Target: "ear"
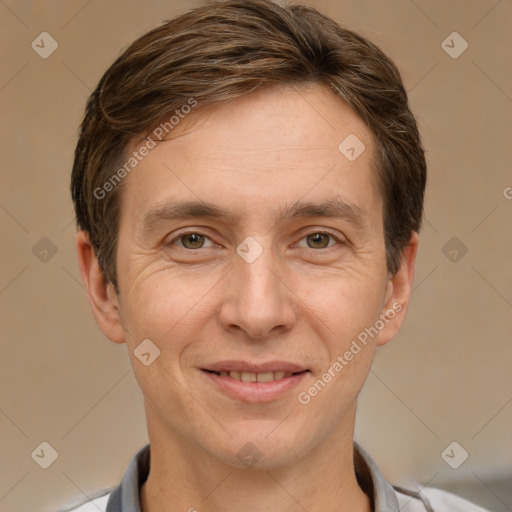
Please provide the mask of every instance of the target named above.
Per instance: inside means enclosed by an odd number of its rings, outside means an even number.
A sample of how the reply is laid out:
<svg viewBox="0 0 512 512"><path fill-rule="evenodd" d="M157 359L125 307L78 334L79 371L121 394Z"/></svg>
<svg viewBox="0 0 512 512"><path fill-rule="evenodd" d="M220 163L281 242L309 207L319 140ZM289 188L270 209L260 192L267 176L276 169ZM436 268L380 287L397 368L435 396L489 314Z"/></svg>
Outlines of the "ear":
<svg viewBox="0 0 512 512"><path fill-rule="evenodd" d="M120 320L118 298L116 294L112 283L108 283L99 265L87 233L83 231L78 231L76 239L76 243L79 263L82 279L87 290L92 309L96 322L103 333L112 341L116 343L122 343L125 341L123 331Z"/></svg>
<svg viewBox="0 0 512 512"><path fill-rule="evenodd" d="M412 291L412 286L414 278L414 265L419 241L418 232L412 232L409 244L403 249L400 266L396 274L389 279L384 306L381 312L381 318L384 323L384 327L379 333L377 340L377 346L384 345L394 338L404 321L408 308L410 295Z"/></svg>

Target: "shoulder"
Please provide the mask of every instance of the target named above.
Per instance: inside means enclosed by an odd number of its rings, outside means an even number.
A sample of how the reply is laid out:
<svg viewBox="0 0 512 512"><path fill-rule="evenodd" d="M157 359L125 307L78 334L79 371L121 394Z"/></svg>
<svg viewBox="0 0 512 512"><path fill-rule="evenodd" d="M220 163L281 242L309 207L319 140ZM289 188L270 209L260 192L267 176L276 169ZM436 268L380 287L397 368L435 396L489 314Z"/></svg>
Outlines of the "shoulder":
<svg viewBox="0 0 512 512"><path fill-rule="evenodd" d="M60 512L105 512L109 497L110 493L104 495L81 504L70 509L70 507Z"/></svg>
<svg viewBox="0 0 512 512"><path fill-rule="evenodd" d="M424 488L418 495L423 495L424 501L420 496L416 497L412 497L397 490L396 493L398 499L401 512L424 512L430 510L424 506L424 502L429 502L432 512L488 512L487 510L460 497L449 492L434 488Z"/></svg>

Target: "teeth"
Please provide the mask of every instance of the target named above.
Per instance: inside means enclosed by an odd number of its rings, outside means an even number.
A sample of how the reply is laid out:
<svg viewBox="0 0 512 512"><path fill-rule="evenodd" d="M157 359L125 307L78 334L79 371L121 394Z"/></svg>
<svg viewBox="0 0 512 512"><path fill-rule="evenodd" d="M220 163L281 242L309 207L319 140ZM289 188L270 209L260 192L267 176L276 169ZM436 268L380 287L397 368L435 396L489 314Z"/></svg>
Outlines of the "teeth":
<svg viewBox="0 0 512 512"><path fill-rule="evenodd" d="M256 382L257 380L257 374L253 373L246 372L242 372L241 375L241 381L244 382Z"/></svg>
<svg viewBox="0 0 512 512"><path fill-rule="evenodd" d="M285 377L293 376L293 372L286 372L282 371L270 372L253 373L249 372L229 371L221 371L217 373L223 377L227 377L244 382L248 382L252 383L257 382L271 382L275 380L279 380Z"/></svg>
<svg viewBox="0 0 512 512"><path fill-rule="evenodd" d="M273 372L267 372L263 373L258 373L257 376L257 382L270 382L274 380L274 376Z"/></svg>

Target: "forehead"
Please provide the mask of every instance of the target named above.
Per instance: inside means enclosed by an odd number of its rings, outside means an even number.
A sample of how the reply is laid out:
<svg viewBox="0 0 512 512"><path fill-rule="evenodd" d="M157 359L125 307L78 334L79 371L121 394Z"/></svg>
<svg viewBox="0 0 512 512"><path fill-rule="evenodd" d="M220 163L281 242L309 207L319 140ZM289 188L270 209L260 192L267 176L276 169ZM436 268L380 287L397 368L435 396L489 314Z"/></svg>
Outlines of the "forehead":
<svg viewBox="0 0 512 512"><path fill-rule="evenodd" d="M304 86L281 86L265 88L215 107L198 105L193 112L175 119L165 141L157 143L123 182L124 213L135 213L138 219L145 218L150 210L167 202L185 199L232 206L233 211L265 209L265 202L287 206L302 198L311 204L328 201L340 195L356 206L360 203L376 202L380 201L374 167L375 145L373 135L360 117L328 87L319 84Z"/></svg>

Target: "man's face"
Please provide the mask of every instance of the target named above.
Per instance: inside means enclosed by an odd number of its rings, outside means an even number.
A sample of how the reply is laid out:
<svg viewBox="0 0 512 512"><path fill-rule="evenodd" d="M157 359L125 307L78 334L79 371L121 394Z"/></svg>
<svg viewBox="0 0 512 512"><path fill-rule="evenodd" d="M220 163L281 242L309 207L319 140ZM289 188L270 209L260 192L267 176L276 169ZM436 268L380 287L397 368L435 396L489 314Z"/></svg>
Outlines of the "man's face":
<svg viewBox="0 0 512 512"><path fill-rule="evenodd" d="M376 145L365 123L329 89L317 85L299 91L289 87L262 90L224 105L202 117L184 119L171 135L173 139L159 144L124 180L117 259L119 287L119 316L134 371L144 395L150 435L176 440L189 449L240 466L243 462L240 456L252 451L263 467L270 468L295 461L334 435L352 439L357 396L367 376L376 345L397 329L398 316L389 322L349 359L343 357L358 336L392 306L393 286L387 276L383 227L383 204L372 163ZM337 147L351 133L364 143L366 149L353 162ZM171 205L180 202L212 205L224 214L220 219L205 209L193 215L184 208L176 218ZM150 365L144 365L133 353L145 339L160 349L160 354ZM313 392L308 391L331 368L331 378ZM319 212L329 203L340 205L336 211ZM333 369L333 365L340 355L346 363ZM302 209L305 203L319 208Z"/></svg>

